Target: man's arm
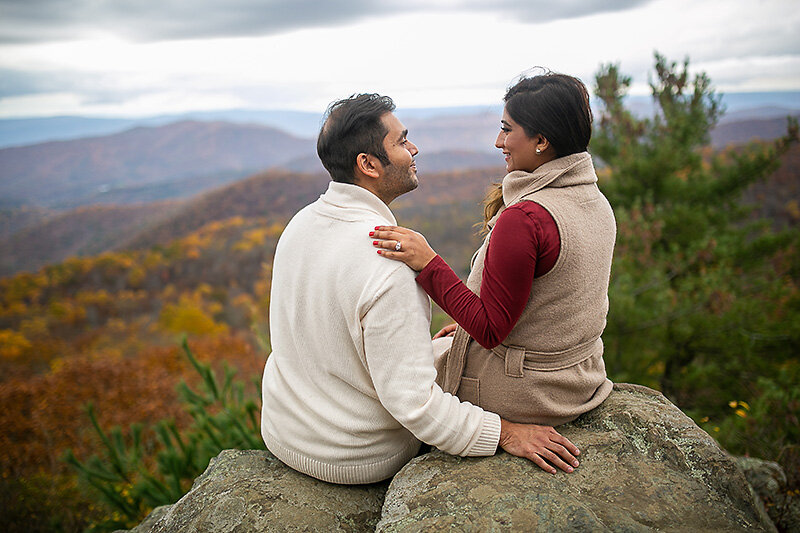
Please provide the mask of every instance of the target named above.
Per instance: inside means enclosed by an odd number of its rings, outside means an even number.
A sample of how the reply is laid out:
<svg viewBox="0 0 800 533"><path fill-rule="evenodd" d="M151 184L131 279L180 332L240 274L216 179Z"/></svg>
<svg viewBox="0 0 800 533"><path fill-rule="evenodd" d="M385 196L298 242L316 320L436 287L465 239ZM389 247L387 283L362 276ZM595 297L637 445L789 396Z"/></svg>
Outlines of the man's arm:
<svg viewBox="0 0 800 533"><path fill-rule="evenodd" d="M499 442L501 428L500 418L444 392L435 382L436 373L429 330L430 306L428 298L414 280L414 273L404 265L388 263L387 276L363 311L361 321L365 357L369 373L379 400L385 409L418 439L453 455L493 455Z"/></svg>

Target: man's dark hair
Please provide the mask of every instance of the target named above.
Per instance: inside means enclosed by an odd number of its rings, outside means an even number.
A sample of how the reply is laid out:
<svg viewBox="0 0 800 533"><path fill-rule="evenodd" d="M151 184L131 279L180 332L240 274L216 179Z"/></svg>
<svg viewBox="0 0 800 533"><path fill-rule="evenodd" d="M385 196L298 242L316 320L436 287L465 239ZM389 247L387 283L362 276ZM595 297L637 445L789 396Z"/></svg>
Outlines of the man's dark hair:
<svg viewBox="0 0 800 533"><path fill-rule="evenodd" d="M586 151L591 137L592 129L592 116L587 88L579 79L571 76L550 72L534 76L522 78L508 90L504 98L506 110L513 120L520 124L528 137L533 137L538 134L543 135L553 147L558 158L575 153Z"/></svg>
<svg viewBox="0 0 800 533"><path fill-rule="evenodd" d="M382 144L388 130L380 119L384 114L394 111L395 105L390 97L373 94L358 94L332 103L327 109L324 122L317 140L317 153L322 163L334 181L354 184L354 167L358 153L366 153L376 156L384 166L389 165L390 161Z"/></svg>

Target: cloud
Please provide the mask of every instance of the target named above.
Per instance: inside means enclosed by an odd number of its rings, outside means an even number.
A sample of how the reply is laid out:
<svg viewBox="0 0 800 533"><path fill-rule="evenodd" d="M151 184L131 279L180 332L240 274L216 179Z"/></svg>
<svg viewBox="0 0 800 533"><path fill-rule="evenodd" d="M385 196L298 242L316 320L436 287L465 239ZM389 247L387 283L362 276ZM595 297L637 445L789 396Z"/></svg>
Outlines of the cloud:
<svg viewBox="0 0 800 533"><path fill-rule="evenodd" d="M53 92L57 90L58 84L55 76L51 73L44 74L12 69L0 69L0 98L19 96L27 94L35 94Z"/></svg>
<svg viewBox="0 0 800 533"><path fill-rule="evenodd" d="M651 3L651 0L562 0L557 2L510 0L497 0L491 3L484 0L469 0L462 3L458 8L468 10L502 12L518 17L520 22L532 23L539 22L548 22L556 20L567 19L628 10Z"/></svg>
<svg viewBox="0 0 800 533"><path fill-rule="evenodd" d="M86 102L118 103L130 98L146 92L140 88L134 89L116 86L112 83L114 76L109 74L95 73L78 73L68 70L29 71L12 68L0 68L0 100L14 97L61 93L80 93Z"/></svg>
<svg viewBox="0 0 800 533"><path fill-rule="evenodd" d="M509 0L490 2L483 0L387 0L379 2L367 0L232 0L225 2L218 0L165 0L156 4L142 0L119 0L115 1L77 0L66 2L62 0L4 0L0 6L0 43L25 43L79 39L101 32L136 41L147 41L271 35L304 28L340 26L383 15L432 12L487 12L506 18L518 18L520 22L541 22L630 9L648 3L652 0L567 0L558 2Z"/></svg>
<svg viewBox="0 0 800 533"><path fill-rule="evenodd" d="M0 45L0 116L59 114L138 114L193 107L324 109L329 101L364 89L392 95L400 106L421 107L494 103L501 101L503 89L525 70L537 64L581 77L589 86L600 63L616 63L634 79L633 94L647 94L655 49L674 61L689 57L692 71L706 70L716 85L726 91L799 89L800 40L796 36L800 15L792 0L761 0L755 9L749 0L568 0L546 4L540 0L331 0L227 0L166 0L159 6L149 0L0 0L0 38L26 42Z"/></svg>
<svg viewBox="0 0 800 533"><path fill-rule="evenodd" d="M121 104L132 99L141 97L157 91L139 87L121 87L113 83L114 76L109 74L93 73L76 73L68 70L56 71L28 71L6 68L0 68L0 100L21 97L35 97L39 95L58 94L69 94L76 95L84 105L102 105Z"/></svg>

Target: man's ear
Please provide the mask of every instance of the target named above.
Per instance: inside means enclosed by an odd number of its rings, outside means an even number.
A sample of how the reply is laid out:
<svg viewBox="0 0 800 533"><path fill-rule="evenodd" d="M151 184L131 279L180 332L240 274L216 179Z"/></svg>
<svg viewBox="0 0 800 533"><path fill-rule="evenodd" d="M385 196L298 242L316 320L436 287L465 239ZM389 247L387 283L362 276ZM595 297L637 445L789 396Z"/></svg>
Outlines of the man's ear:
<svg viewBox="0 0 800 533"><path fill-rule="evenodd" d="M383 167L379 160L375 156L365 153L359 153L356 158L355 167L356 174L362 174L367 177L372 178L378 178L383 168Z"/></svg>

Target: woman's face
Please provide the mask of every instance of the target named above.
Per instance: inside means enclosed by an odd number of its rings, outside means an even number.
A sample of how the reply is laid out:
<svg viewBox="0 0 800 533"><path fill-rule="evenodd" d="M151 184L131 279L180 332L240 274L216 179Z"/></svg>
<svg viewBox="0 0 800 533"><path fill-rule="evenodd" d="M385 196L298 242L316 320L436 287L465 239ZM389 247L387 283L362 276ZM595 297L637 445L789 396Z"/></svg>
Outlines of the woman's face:
<svg viewBox="0 0 800 533"><path fill-rule="evenodd" d="M506 164L506 172L517 170L531 172L544 162L541 156L537 155L535 151L541 140L541 136L528 137L523 128L512 119L504 108L501 124L501 130L496 139L495 146L504 152Z"/></svg>

